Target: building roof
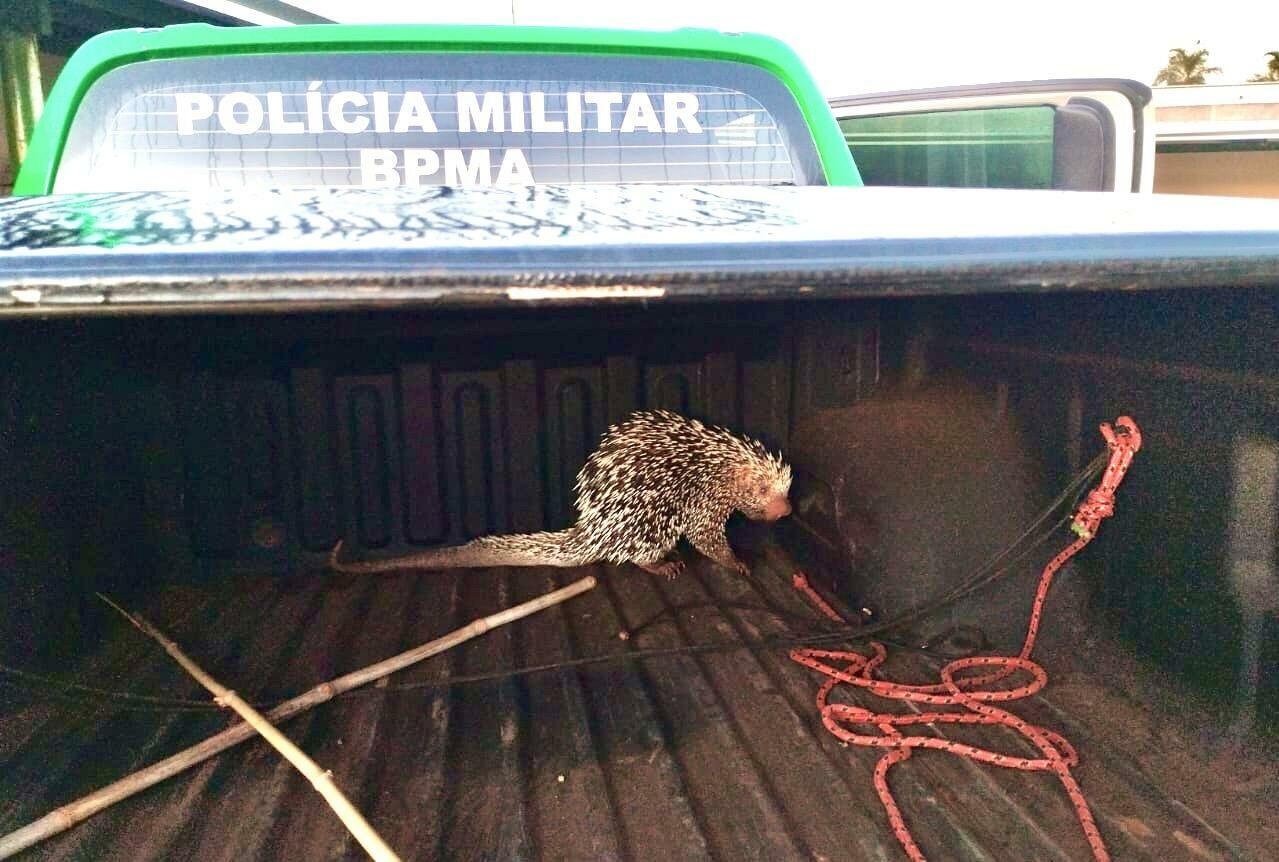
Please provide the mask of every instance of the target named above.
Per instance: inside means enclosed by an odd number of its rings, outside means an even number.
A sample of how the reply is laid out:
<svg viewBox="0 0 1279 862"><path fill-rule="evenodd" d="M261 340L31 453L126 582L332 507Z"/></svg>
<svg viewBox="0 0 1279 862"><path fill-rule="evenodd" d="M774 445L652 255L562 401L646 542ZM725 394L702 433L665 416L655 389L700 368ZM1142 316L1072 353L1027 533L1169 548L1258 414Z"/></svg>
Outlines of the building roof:
<svg viewBox="0 0 1279 862"><path fill-rule="evenodd" d="M1193 143L1200 142L1279 142L1279 81L1228 85L1194 85L1153 88L1157 139L1161 142Z"/></svg>

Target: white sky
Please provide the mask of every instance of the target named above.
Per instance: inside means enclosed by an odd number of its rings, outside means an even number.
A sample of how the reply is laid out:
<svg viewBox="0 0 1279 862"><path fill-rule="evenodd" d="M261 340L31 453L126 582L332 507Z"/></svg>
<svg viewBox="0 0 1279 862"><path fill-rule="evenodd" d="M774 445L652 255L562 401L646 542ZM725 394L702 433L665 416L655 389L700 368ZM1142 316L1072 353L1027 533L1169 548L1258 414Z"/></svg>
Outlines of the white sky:
<svg viewBox="0 0 1279 862"><path fill-rule="evenodd" d="M1031 0L880 0L874 3L767 0L514 0L515 23L665 30L685 26L766 33L784 40L802 56L827 96L907 88L1053 77L1122 76L1150 83L1173 47L1195 48L1196 39L1210 51L1209 62L1224 69L1207 83L1238 83L1265 69L1265 51L1279 50L1279 4L1271 0L1164 0L1073 0L1052 5ZM512 0L291 0L297 6L346 22L511 23Z"/></svg>

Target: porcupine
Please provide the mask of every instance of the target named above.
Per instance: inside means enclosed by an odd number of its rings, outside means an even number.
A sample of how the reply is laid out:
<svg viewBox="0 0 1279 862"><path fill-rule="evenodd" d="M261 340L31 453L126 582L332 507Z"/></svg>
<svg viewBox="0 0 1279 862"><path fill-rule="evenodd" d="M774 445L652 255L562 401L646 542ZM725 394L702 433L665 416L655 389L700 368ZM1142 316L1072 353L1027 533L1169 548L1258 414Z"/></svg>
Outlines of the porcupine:
<svg viewBox="0 0 1279 862"><path fill-rule="evenodd" d="M791 468L758 441L663 410L637 412L608 429L578 475L576 484L578 519L572 528L554 532L484 536L466 543L380 561L340 562L341 541L330 552L329 566L340 573L367 574L414 568L461 568L495 566L578 566L601 562L632 563L648 572L673 577L683 570L683 562L667 559L683 535L696 550L722 565L746 575L748 568L735 556L726 539L725 523L734 510L754 520L773 521L790 514Z"/></svg>

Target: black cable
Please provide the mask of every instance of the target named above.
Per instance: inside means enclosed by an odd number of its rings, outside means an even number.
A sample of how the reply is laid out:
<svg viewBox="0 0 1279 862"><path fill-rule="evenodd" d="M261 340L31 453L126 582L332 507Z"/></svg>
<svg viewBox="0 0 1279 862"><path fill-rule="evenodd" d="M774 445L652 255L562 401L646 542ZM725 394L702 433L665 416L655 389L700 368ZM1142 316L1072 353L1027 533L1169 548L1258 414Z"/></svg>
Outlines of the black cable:
<svg viewBox="0 0 1279 862"><path fill-rule="evenodd" d="M1072 520L1075 508L1092 479L1101 473L1110 458L1105 450L1067 484L1063 490L1014 541L992 557L965 580L943 594L889 620L864 625L829 628L805 634L791 634L676 647L639 649L620 653L583 657L544 664L450 677L446 680L413 682L376 687L362 687L341 693L338 697L416 690L511 678L543 672L608 663L737 650L837 644L864 641L876 635L896 629L980 591L1008 575L1012 567L1043 545L1059 528ZM72 683L0 664L0 672L22 680L64 690L58 698L76 700L64 692L73 691L132 703L120 708L135 711L220 711L220 707L206 701L132 693ZM1024 548L1020 548L1067 500L1071 502L1069 513L1054 523L1044 534ZM947 658L945 653L916 646L893 643L903 648ZM284 701L250 702L256 708L270 708ZM749 609L787 617L769 608L751 605ZM685 605L670 610L686 610Z"/></svg>
<svg viewBox="0 0 1279 862"><path fill-rule="evenodd" d="M42 699L61 701L81 706L95 706L108 700L116 702L113 708L118 711L155 713L190 712L200 712L209 713L223 710L210 702L158 696L137 695L131 692L70 685L52 678L0 665L0 673L21 676L27 682L41 687L35 694ZM0 678L0 686L20 687L21 681ZM95 696L91 698L67 692L70 687ZM23 691L33 691L29 687Z"/></svg>
<svg viewBox="0 0 1279 862"><path fill-rule="evenodd" d="M511 678L545 672L619 661L637 661L667 657L744 649L840 644L862 640L899 627L937 610L994 582L1014 564L1046 541L1047 535L978 583L962 585L937 599L889 620L862 626L820 630L812 633L781 635L716 643L633 650L621 653L584 657L543 664L472 674L451 676L447 680L406 683L371 688L364 687L341 693L338 698L375 693L408 691ZM127 708L137 711L214 711L220 708L208 702L160 696L144 695L63 682L44 676L0 665L0 671L51 686L79 691L103 697L140 702ZM250 701L256 708L270 708L282 701ZM901 647L923 652L931 651L902 643ZM752 610L772 611L761 606L751 606ZM1062 519L1053 530L1065 523L1067 519Z"/></svg>
<svg viewBox="0 0 1279 862"><path fill-rule="evenodd" d="M687 645L679 647L654 648L600 656L585 657L540 665L453 677L446 680L389 685L378 688L378 692L405 691L514 677L552 670L572 668L613 661L626 661L759 647L763 648L845 643L865 640L876 634L894 629L934 612L991 584L1050 538L1059 528L1072 520L1074 507L1042 536L1010 559L1006 559L1067 501L1076 502L1093 478L1100 474L1109 460L1109 452L1103 452L1069 482L1066 487L1012 543L989 560L961 584L941 596L887 621L802 635L781 635L755 639L744 639L723 643ZM355 689L340 696L354 695L365 690Z"/></svg>

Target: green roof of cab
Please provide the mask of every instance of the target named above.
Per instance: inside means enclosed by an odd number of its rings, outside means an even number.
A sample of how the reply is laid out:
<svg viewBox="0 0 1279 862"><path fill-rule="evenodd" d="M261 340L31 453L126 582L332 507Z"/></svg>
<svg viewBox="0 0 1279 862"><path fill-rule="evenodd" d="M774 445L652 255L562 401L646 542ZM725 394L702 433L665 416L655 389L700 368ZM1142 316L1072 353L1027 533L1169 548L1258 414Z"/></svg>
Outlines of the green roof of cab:
<svg viewBox="0 0 1279 862"><path fill-rule="evenodd" d="M502 52L603 54L704 58L748 63L775 75L791 91L807 123L829 185L862 186L861 178L831 110L799 57L785 43L759 34L731 34L702 29L683 29L664 32L478 25L308 25L284 27L218 27L206 24L187 24L147 30L140 29L112 31L91 38L72 55L56 80L13 186L14 195L51 194L59 162L74 115L88 89L104 74L123 65L151 59L232 54L262 54L311 51L498 51Z"/></svg>

